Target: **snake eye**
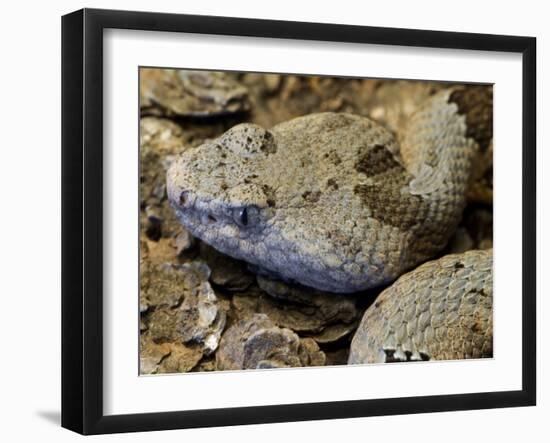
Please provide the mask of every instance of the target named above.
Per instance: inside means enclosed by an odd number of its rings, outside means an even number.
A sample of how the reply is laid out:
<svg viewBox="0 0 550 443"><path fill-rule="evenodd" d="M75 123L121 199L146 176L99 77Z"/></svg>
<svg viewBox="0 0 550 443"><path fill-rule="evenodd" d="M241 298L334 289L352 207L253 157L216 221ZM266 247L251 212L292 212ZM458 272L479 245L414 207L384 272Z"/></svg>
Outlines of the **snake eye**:
<svg viewBox="0 0 550 443"><path fill-rule="evenodd" d="M232 209L232 213L231 214L234 221L237 225L243 228L251 227L257 225L260 221L260 209L253 205L245 207L240 207Z"/></svg>
<svg viewBox="0 0 550 443"><path fill-rule="evenodd" d="M247 226L249 222L248 215L248 211L246 207L244 208L236 208L233 213L233 218L238 225L243 227Z"/></svg>

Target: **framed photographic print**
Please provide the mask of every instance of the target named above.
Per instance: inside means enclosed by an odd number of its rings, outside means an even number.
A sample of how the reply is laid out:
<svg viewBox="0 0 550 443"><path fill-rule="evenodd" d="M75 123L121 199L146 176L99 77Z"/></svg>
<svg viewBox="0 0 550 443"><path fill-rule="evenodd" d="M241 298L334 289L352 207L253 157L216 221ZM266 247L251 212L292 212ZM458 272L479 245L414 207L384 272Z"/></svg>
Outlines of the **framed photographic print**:
<svg viewBox="0 0 550 443"><path fill-rule="evenodd" d="M84 434L92 434L535 405L536 398L535 287L536 232L535 127L535 38L231 18L84 9L62 17L63 192L62 426Z"/></svg>

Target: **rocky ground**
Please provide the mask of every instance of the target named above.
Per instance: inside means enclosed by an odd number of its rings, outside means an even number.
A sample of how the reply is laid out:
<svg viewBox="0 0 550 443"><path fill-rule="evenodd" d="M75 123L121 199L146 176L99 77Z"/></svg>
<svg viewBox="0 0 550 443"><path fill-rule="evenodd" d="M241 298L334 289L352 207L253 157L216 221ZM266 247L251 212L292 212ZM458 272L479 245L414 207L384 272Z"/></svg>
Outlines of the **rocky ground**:
<svg viewBox="0 0 550 443"><path fill-rule="evenodd" d="M438 83L275 75L271 74L242 74L142 69L140 75L140 333L140 371L145 374L301 366L343 365L347 363L350 341L364 312L383 288L351 296L330 294L298 286L292 286L257 275L244 263L223 255L189 234L176 219L167 201L165 181L166 168L176 155L222 133L237 123L252 122L267 127L298 116L321 111L349 112L371 117L397 133L415 107L428 96L447 85ZM444 253L492 248L492 144L487 151L479 155L462 222Z"/></svg>

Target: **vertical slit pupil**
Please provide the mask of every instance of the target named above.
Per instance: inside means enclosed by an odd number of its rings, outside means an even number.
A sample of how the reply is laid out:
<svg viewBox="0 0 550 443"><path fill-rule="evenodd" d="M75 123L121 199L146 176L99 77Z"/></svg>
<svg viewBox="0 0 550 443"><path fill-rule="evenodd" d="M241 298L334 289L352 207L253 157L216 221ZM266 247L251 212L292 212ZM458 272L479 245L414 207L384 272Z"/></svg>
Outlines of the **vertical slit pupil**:
<svg viewBox="0 0 550 443"><path fill-rule="evenodd" d="M246 226L248 223L248 216L247 209L245 208L243 208L241 212L240 219L241 219L241 223Z"/></svg>

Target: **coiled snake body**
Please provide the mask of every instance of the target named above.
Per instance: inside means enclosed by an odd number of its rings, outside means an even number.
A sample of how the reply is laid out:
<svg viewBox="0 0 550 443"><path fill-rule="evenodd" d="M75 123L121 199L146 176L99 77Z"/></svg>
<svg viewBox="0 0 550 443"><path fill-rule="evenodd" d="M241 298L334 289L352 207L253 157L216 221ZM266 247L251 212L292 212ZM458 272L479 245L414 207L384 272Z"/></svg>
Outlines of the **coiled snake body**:
<svg viewBox="0 0 550 443"><path fill-rule="evenodd" d="M349 360L349 364L423 360L459 359L492 357L493 346L492 337L493 319L492 315L493 255L492 250L471 251L461 254L448 255L438 260L425 263L413 271L402 276L392 285L381 293L373 304L366 311L352 342Z"/></svg>

